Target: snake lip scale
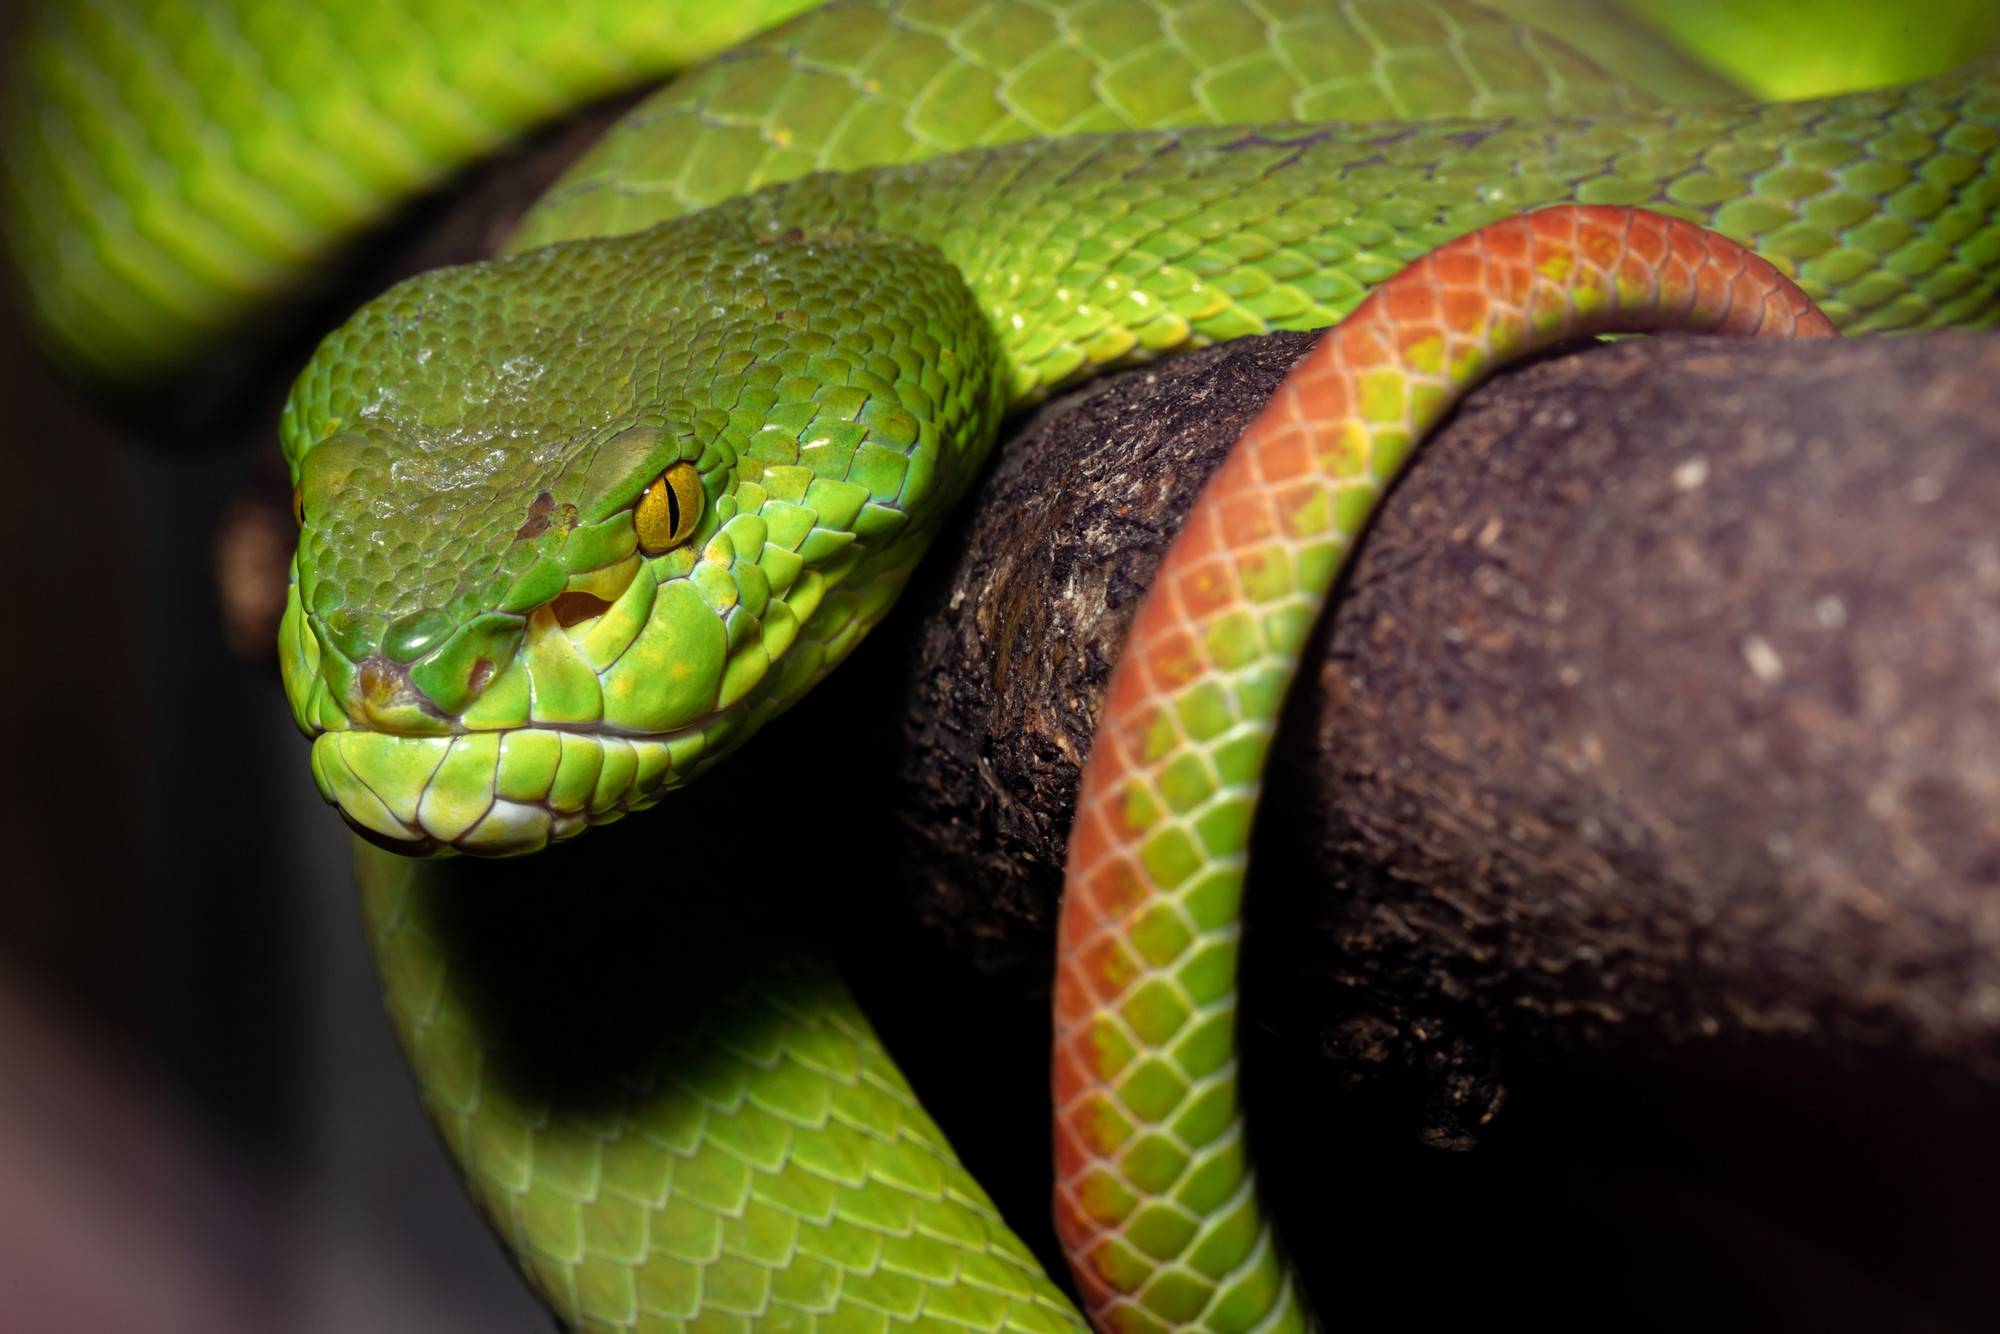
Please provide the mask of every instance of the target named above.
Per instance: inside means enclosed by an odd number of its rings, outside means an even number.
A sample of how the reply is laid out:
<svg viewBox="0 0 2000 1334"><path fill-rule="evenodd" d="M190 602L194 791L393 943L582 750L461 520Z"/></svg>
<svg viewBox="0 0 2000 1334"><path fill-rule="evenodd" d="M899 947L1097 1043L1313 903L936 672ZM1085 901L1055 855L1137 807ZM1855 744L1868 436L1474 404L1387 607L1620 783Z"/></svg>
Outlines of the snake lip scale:
<svg viewBox="0 0 2000 1334"><path fill-rule="evenodd" d="M530 211L506 256L401 282L328 335L292 388L279 425L301 529L278 640L285 691L321 793L363 837L353 855L388 1006L426 1104L481 1206L535 1289L572 1329L690 1334L886 1334L903 1325L998 1334L1308 1334L1318 1323L1261 1202L1237 1095L1236 972L1247 849L1271 732L1315 618L1379 503L1427 433L1472 384L1510 360L1576 335L1686 328L1769 337L1991 322L2000 311L2000 65L1991 57L1913 84L1788 104L1729 103L1721 81L1671 53L1585 52L1474 0L1171 4L1138 0L837 0L692 71L639 106ZM773 810L823 794L845 739L813 741L723 828L673 835L668 819L581 840L696 778L823 680L887 612L1013 413L1100 371L1271 328L1326 329L1208 483L1161 564L1109 683L1068 846L1054 1010L1055 1219L1085 1312L1070 1306L963 1170L832 971L754 902ZM74 364L144 380L299 278L340 234L560 104L737 41L800 3L511 9L459 47L425 4L300 12L257 0L105 1L35 29L1 194L42 333ZM508 911L525 910L535 947L497 990L489 958ZM353 89L318 78L357 39L376 68ZM548 1073L609 1045L581 1100ZM1596 0L1534 0L1589 33ZM676 902L660 885L707 877L730 891ZM614 977L599 958L639 941Z"/></svg>

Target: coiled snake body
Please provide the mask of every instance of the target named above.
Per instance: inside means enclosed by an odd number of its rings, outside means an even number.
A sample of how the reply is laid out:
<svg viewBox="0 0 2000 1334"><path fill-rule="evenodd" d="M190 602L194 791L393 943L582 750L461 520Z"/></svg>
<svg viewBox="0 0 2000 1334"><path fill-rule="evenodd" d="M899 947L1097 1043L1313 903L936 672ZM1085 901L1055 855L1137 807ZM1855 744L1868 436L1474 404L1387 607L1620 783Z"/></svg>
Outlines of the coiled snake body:
<svg viewBox="0 0 2000 1334"><path fill-rule="evenodd" d="M326 340L294 388L281 425L303 527L279 654L319 788L370 841L356 855L388 1002L428 1105L481 1204L544 1299L576 1329L866 1329L916 1322L1044 1332L1079 1320L956 1161L834 976L808 945L647 849L644 823L516 864L412 856L529 854L656 803L810 690L885 613L1012 411L1100 369L1258 330L1335 325L1213 478L1164 564L1111 685L1072 837L1057 992L1057 1221L1092 1320L1105 1331L1301 1329L1313 1321L1258 1204L1236 1099L1234 967L1245 848L1265 746L1298 652L1355 537L1414 445L1470 384L1507 358L1578 333L1670 327L1788 335L1990 321L2000 296L2000 83L1990 62L1901 87L1799 103L1652 108L1727 90L1671 55L1610 73L1550 35L1470 3L1224 4L911 0L847 4L795 21L644 103L531 214L509 258L420 276L374 300ZM290 29L252 6L82 8L37 30L9 167L10 235L50 342L99 372L154 373L315 260L335 233L557 102L689 54L656 4L547 29L525 5L429 83L414 41L359 95L305 84L285 117L220 140L213 128L285 74L287 44L338 54L340 21L314 14ZM613 933L629 971L553 996L534 979L537 953L586 961ZM510 903L541 925L496 987L492 921ZM716 837L753 841L783 823L759 809ZM827 796L774 772L772 805ZM421 5L391 18L423 38L445 21ZM769 14L745 12L707 33L727 41ZM658 939L659 957L631 970L632 941ZM754 845L732 871L754 883Z"/></svg>

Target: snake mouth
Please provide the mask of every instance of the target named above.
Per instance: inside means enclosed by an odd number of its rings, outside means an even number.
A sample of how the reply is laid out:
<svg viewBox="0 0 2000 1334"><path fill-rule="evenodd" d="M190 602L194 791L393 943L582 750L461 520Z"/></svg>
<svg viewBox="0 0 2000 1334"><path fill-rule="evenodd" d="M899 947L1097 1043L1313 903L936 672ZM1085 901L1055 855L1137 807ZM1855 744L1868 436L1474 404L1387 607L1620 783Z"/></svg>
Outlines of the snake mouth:
<svg viewBox="0 0 2000 1334"><path fill-rule="evenodd" d="M706 746L702 733L639 737L533 726L446 736L417 736L359 729L324 732L313 739L310 767L322 795L362 837L406 856L431 857L461 853L491 857L526 855L654 804L664 792L687 780Z"/></svg>

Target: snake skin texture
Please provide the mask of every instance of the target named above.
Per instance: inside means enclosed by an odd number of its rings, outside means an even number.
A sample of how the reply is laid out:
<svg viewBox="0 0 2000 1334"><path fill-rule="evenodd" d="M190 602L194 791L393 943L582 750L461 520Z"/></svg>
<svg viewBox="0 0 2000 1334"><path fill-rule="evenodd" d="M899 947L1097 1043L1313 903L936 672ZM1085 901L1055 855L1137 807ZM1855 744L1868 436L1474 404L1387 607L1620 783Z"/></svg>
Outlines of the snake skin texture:
<svg viewBox="0 0 2000 1334"><path fill-rule="evenodd" d="M832 667L886 608L988 446L998 416L1099 370L1242 334L1332 324L1398 269L1466 232L1540 205L1650 206L1749 242L1850 329L1989 322L2000 277L2000 105L1988 65L1914 85L1799 104L1630 112L1580 119L1198 128L1037 140L780 184L626 235L572 239L491 263L419 277L383 296L327 341L287 407L285 441L301 483L305 526L282 654L326 796L378 840L411 851L525 852L640 808L716 761ZM1235 897L1218 892L1172 910L1218 940L1174 955L1166 925L1144 947L1173 958L1174 984L1120 998L1119 1022L1168 1046L1112 1079L1124 1111L1077 1110L1117 1173L1079 1176L1065 1202L1081 1283L1109 1328L1247 1330L1308 1321L1255 1203L1228 1071ZM706 501L686 546L636 553L633 497L675 459L700 469ZM1248 825L1248 803L1203 797L1201 835L1224 847ZM1200 760L1236 782L1251 751L1238 747ZM524 1267L559 1311L576 1300L524 1256ZM1294 650L1311 612L1293 605L1275 634ZM559 1146L575 1134L559 1107L536 1134ZM1350 488L1333 517L1351 534L1364 491ZM1060 1087L1081 1099L1075 1071L1106 1072L1076 1053ZM1275 711L1284 673L1268 672L1259 707ZM1122 1142L1117 1122L1174 1128ZM1142 1204L1149 1181L1175 1198ZM577 1208L623 1207L601 1193Z"/></svg>
<svg viewBox="0 0 2000 1334"><path fill-rule="evenodd" d="M0 192L9 244L46 347L92 378L127 384L157 381L237 331L272 299L306 294L341 246L470 161L577 104L673 73L808 7L810 0L702 4L668 0L604 0L554 8L529 0L466 9L447 0L365 5L346 0L81 0L41 7L8 90L13 110ZM624 231L803 171L899 161L1037 134L1269 119L1580 113L1673 102L1728 100L1733 86L1661 43L1638 41L1591 0L1514 0L1496 8L1532 11L1533 27L1469 0L1240 5L1157 0L852 0L788 25L671 85L641 115L650 133L614 137L523 232L524 245L604 228ZM1557 34L1581 29L1587 56Z"/></svg>
<svg viewBox="0 0 2000 1334"><path fill-rule="evenodd" d="M494 865L417 863L367 846L357 852L364 920L383 976L385 1001L430 1112L481 1206L535 1288L573 1331L751 1330L884 1334L893 1328L1047 1334L1086 1328L953 1155L827 961L754 886L717 898L629 894L626 852L644 854L664 831L617 830L532 861ZM547 911L546 875L572 884L559 916ZM729 858L688 859L722 880Z"/></svg>
<svg viewBox="0 0 2000 1334"><path fill-rule="evenodd" d="M717 5L669 5L633 0L551 8L537 0L510 0L474 7L443 0L358 5L277 0L83 0L40 6L6 92L12 104L4 164L5 234L47 346L79 371L116 382L152 380L246 321L265 303L306 286L343 244L458 169L562 111L692 63L804 7L810 0L737 0Z"/></svg>
<svg viewBox="0 0 2000 1334"><path fill-rule="evenodd" d="M321 792L368 841L355 856L387 1003L429 1109L478 1201L536 1289L571 1329L883 1334L906 1326L1040 1333L1083 1326L945 1145L827 963L755 890L776 797L713 819L737 860L699 872L666 812L593 835L713 766L830 672L884 614L981 464L1005 416L1096 373L1248 333L1342 325L1280 394L1189 524L1115 680L1076 835L1058 995L1059 1225L1101 1331L1297 1331L1313 1322L1257 1201L1234 1090L1234 964L1244 845L1270 722L1326 589L1393 472L1454 395L1509 354L1626 320L1775 333L1810 297L1844 331L1990 325L2000 307L2000 66L1992 58L1908 86L1756 105L1604 0L840 0L688 71L636 107L529 215L508 256L399 284L329 335L292 391L280 428L303 525L278 656ZM143 384L219 347L266 301L300 294L345 240L527 125L734 44L802 3L451 6L441 1L97 0L49 8L27 33L4 164L5 236L45 344L87 375Z"/></svg>
<svg viewBox="0 0 2000 1334"><path fill-rule="evenodd" d="M1294 369L1203 490L1161 564L1114 671L1083 778L1065 878L1056 991L1057 1223L1095 1326L1127 1334L1193 1326L1220 1334L1304 1330L1311 1319L1257 1198L1237 1096L1235 968L1247 847L1265 754L1302 647L1358 535L1417 444L1476 382L1506 362L1576 336L1671 329L1769 337L1833 337L1834 325L1772 263L1685 221L1627 208L1560 206L1490 224L1434 251L1382 285Z"/></svg>
<svg viewBox="0 0 2000 1334"><path fill-rule="evenodd" d="M1270 122L1603 114L1651 106L1740 100L1742 93L1656 43L1634 54L1602 38L1580 52L1550 20L1602 13L1602 6L1569 4L1534 27L1479 3L1372 0L1343 4L1084 4L1029 0L1011 4L836 3L784 25L661 90L548 193L512 242L516 250L564 238L629 232L807 172L906 162L1029 138L1152 128Z"/></svg>
<svg viewBox="0 0 2000 1334"><path fill-rule="evenodd" d="M1985 67L1913 86L1816 102L1542 122L1209 128L1050 139L781 184L635 234L565 242L504 260L422 275L370 304L327 340L295 388L283 425L306 520L279 644L285 680L323 791L359 826L410 851L526 852L648 805L712 765L833 668L885 611L991 443L998 417L1101 369L1248 333L1331 325L1398 268L1476 226L1549 202L1641 204L1716 228L1791 269L1839 327L1890 329L1990 322L2000 281L2000 103ZM674 458L699 468L708 504L687 545L640 554L629 503Z"/></svg>

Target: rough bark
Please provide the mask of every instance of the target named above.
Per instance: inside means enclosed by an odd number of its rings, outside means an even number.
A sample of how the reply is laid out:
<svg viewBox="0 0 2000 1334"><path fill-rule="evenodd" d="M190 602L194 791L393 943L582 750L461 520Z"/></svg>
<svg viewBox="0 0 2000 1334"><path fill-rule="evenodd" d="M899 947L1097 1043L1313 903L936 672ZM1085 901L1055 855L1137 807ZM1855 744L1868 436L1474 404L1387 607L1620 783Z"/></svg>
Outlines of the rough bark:
<svg viewBox="0 0 2000 1334"><path fill-rule="evenodd" d="M1390 1070L1419 1076L1437 1142L1462 1143L1500 1098L1500 1052L1523 1043L1579 1049L1778 1037L1836 1050L1916 1052L1990 1083L2000 1061L2000 545L1989 517L2000 510L2000 339L1962 335L1793 346L1664 338L1592 348L1508 374L1474 395L1392 493L1310 654L1273 758L1269 810L1253 857L1250 974L1284 981L1292 1022L1351 1081ZM1045 978L1074 789L1108 668L1153 567L1200 483L1306 342L1283 337L1240 343L1121 379L1043 414L983 486L934 581L920 590L899 801L921 911L982 963Z"/></svg>

